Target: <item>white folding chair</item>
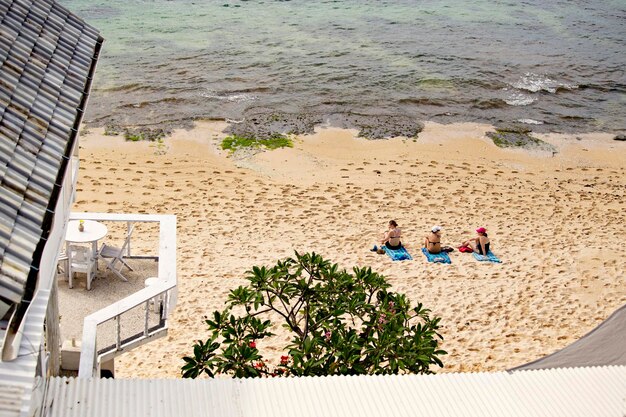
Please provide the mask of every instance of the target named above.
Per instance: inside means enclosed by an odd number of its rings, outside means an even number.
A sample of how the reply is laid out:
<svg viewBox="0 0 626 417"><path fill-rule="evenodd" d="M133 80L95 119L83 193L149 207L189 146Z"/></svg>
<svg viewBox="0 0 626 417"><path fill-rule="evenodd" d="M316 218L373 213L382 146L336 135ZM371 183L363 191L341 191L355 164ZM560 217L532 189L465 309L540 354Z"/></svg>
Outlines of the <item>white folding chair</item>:
<svg viewBox="0 0 626 417"><path fill-rule="evenodd" d="M98 253L98 257L102 258L106 265L106 269L110 269L115 274L124 281L129 281L121 272L124 267L127 267L131 272L134 269L123 259L128 246L130 243L131 236L135 226L133 223L128 230L128 232L122 246L120 248L103 243L103 244Z"/></svg>
<svg viewBox="0 0 626 417"><path fill-rule="evenodd" d="M73 276L75 272L85 273L87 278L86 284L87 290L90 290L92 281L95 276L95 261L90 247L78 246L70 245L70 253L68 257L68 281L69 288L73 288Z"/></svg>
<svg viewBox="0 0 626 417"><path fill-rule="evenodd" d="M57 278L60 280L64 280L68 279L68 274L69 264L68 266L69 259L65 251L64 251L59 254L57 261Z"/></svg>

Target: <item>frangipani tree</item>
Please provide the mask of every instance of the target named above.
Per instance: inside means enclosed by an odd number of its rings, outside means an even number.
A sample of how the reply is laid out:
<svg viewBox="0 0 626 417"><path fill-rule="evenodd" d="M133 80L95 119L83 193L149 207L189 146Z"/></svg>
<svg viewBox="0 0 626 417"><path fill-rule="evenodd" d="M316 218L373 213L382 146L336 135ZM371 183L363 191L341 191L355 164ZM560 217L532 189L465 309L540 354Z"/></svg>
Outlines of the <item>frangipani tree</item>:
<svg viewBox="0 0 626 417"><path fill-rule="evenodd" d="M314 253L300 255L296 252L295 257L280 261L274 267L255 267L247 273L248 284L231 290L225 309L206 320L211 336L205 341L198 340L193 346L193 354L183 358L182 376L193 379L204 373L213 378L217 373L238 377L281 376L287 375L304 376L414 373L431 373L431 365L444 366L439 357L447 353L438 347L442 337L438 332L440 317L430 317L430 311L419 304L413 308L405 295L389 291L390 286L384 277L368 268L353 268L352 274ZM271 332L272 323L267 317L272 313L281 317L283 324L290 332L292 337L279 363L268 364L257 347L257 341L274 336Z"/></svg>

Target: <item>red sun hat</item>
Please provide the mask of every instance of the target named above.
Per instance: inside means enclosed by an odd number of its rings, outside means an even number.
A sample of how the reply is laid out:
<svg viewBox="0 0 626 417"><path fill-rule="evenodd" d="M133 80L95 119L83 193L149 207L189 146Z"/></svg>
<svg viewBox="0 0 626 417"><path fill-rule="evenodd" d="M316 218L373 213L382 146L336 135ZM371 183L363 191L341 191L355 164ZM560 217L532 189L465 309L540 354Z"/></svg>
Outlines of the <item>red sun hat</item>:
<svg viewBox="0 0 626 417"><path fill-rule="evenodd" d="M476 232L482 234L482 233L486 233L487 230L483 227L480 227L476 229Z"/></svg>

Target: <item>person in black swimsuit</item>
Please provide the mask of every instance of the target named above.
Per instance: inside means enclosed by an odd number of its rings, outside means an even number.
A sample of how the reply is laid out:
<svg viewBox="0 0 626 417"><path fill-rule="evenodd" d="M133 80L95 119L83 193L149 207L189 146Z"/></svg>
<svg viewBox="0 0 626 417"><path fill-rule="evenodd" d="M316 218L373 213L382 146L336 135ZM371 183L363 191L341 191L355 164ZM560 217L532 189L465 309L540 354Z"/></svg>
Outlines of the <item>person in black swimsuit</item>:
<svg viewBox="0 0 626 417"><path fill-rule="evenodd" d="M401 235L401 231L398 226L395 220L391 220L389 223L389 230L383 235L383 239L381 240L381 244L384 244L387 248L392 249L399 249L403 246L400 240Z"/></svg>
<svg viewBox="0 0 626 417"><path fill-rule="evenodd" d="M441 242L441 230L442 230L441 226L433 226L430 233L424 238L424 246L430 254L437 254L442 251Z"/></svg>
<svg viewBox="0 0 626 417"><path fill-rule="evenodd" d="M477 251L480 255L486 255L490 250L490 244L488 241L485 245L485 249L483 250L480 240L479 239L476 243L476 247Z"/></svg>
<svg viewBox="0 0 626 417"><path fill-rule="evenodd" d="M463 242L462 247L469 247L475 252L481 255L486 255L490 250L490 241L488 237L486 229L483 227L479 227L475 232L479 235L475 238L473 238Z"/></svg>

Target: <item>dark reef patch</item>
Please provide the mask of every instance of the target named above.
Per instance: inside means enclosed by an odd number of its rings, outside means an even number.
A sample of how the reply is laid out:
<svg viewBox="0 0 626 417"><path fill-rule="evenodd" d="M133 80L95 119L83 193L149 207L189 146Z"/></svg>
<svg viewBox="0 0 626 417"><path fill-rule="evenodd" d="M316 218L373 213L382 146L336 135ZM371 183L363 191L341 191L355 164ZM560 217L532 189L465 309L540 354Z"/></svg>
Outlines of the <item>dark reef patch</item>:
<svg viewBox="0 0 626 417"><path fill-rule="evenodd" d="M313 133L315 126L322 123L322 119L318 116L310 114L295 114L272 112L261 112L247 115L242 122L235 123L231 123L226 130L227 134L243 137L255 138L263 140L282 135L295 134L293 135L309 134Z"/></svg>
<svg viewBox="0 0 626 417"><path fill-rule="evenodd" d="M504 148L519 147L519 148L541 150L556 152L556 150L552 145L532 136L532 131L528 127L516 124L506 124L497 126L495 132L488 132L487 135L493 141L496 146Z"/></svg>
<svg viewBox="0 0 626 417"><path fill-rule="evenodd" d="M315 127L323 124L340 128L354 128L359 130L359 136L370 139L380 139L400 136L414 138L422 131L424 125L411 117L405 116L345 114L325 115L306 113L296 114L272 112L259 112L247 115L242 122L233 123L226 129L226 133L241 136L265 139L281 135L296 134L294 135L310 134L314 132Z"/></svg>
<svg viewBox="0 0 626 417"><path fill-rule="evenodd" d="M115 125L105 125L104 136L114 136L123 135L127 141L152 141L150 142L158 141L170 135L171 131L170 129L158 128L138 127L134 128Z"/></svg>
<svg viewBox="0 0 626 417"><path fill-rule="evenodd" d="M392 115L371 115L349 114L339 114L327 118L330 125L342 128L355 128L359 130L358 136L370 139L379 139L395 137L400 137L416 138L419 133L423 130L424 125L413 117Z"/></svg>

